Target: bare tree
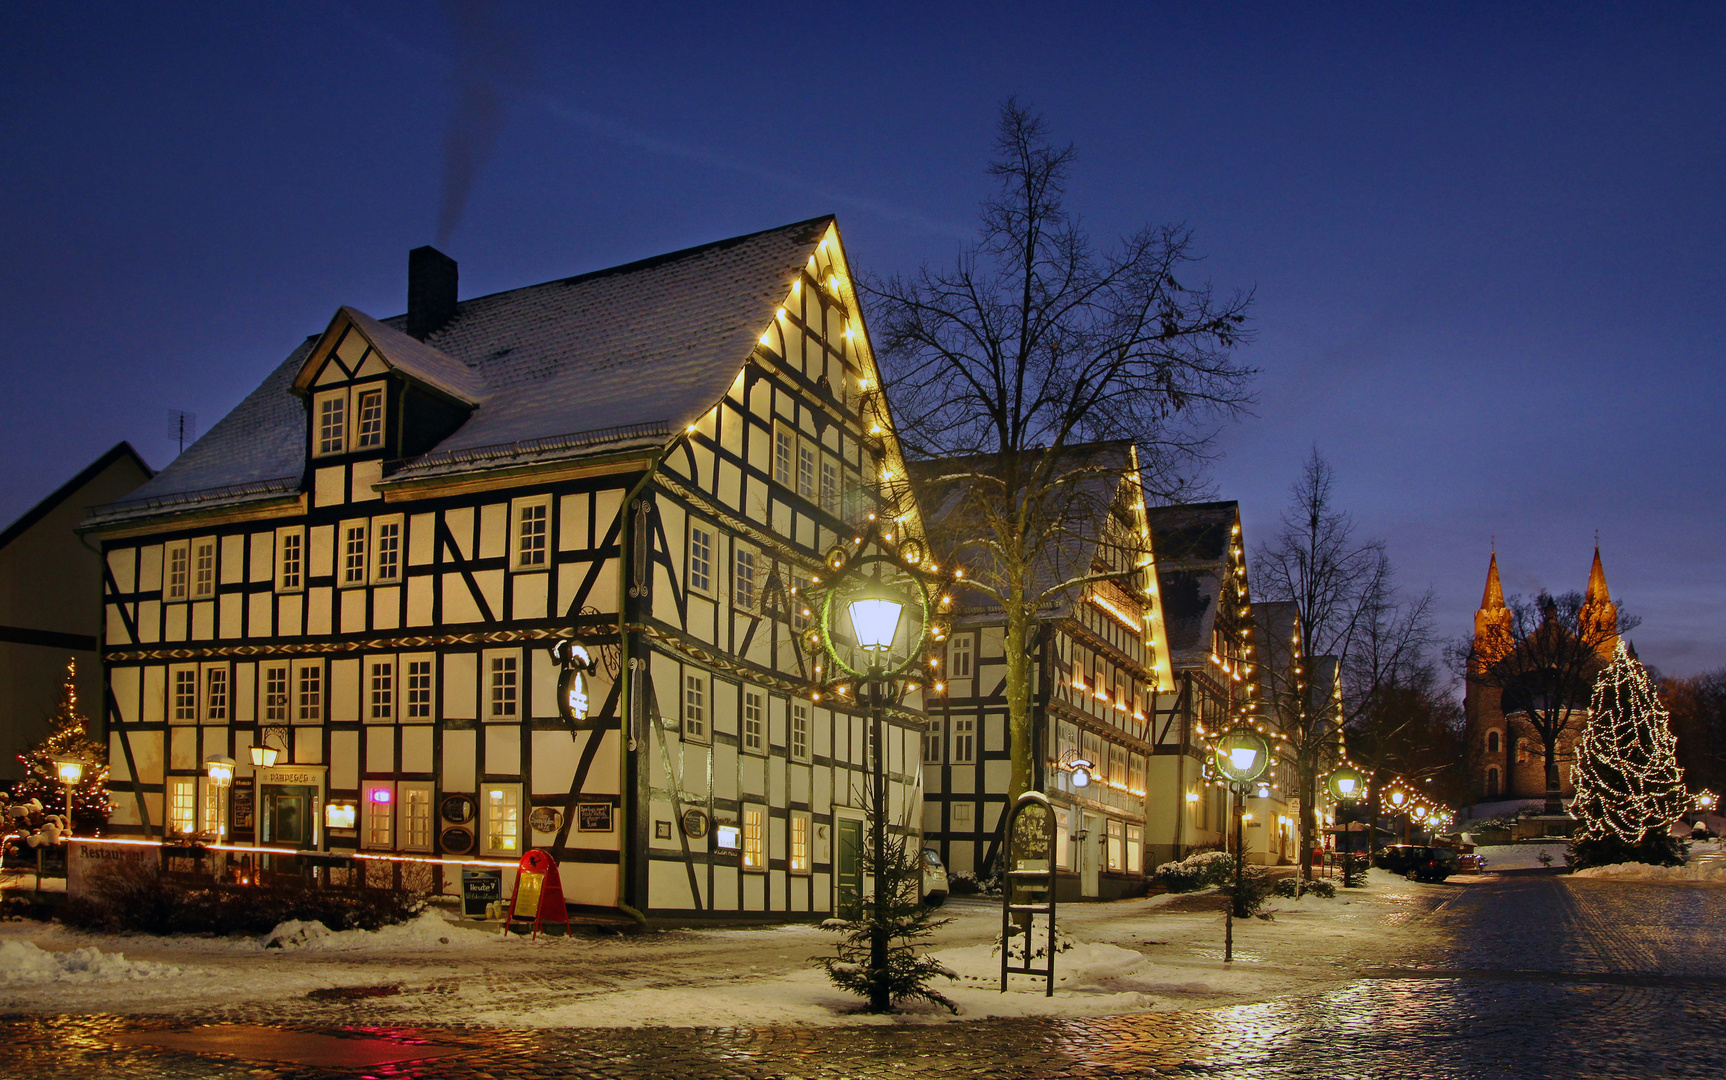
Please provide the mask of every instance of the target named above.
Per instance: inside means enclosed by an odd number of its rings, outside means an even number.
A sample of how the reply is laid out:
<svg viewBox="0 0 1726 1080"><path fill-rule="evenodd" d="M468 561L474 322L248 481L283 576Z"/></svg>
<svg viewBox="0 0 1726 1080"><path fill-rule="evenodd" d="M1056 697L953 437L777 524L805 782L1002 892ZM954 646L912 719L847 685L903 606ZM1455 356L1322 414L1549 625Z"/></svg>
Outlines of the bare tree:
<svg viewBox="0 0 1726 1080"><path fill-rule="evenodd" d="M1726 789L1726 669L1718 669L1690 678L1671 678L1660 680L1661 698L1671 714L1671 725L1678 744L1679 761L1692 788L1708 788L1718 793Z"/></svg>
<svg viewBox="0 0 1726 1080"><path fill-rule="evenodd" d="M1039 612L1065 593L1095 579L1120 576L1119 568L1062 564L1074 528L1093 515L1098 479L1120 469L1080 447L1130 439L1153 498L1189 491L1206 460L1216 425L1245 408L1251 371L1233 361L1233 351L1243 340L1248 297L1238 293L1219 299L1208 285L1182 284L1195 265L1191 234L1180 226L1147 227L1099 250L1063 204L1075 150L1051 144L1043 118L1012 100L1002 107L991 174L999 188L983 205L980 233L950 267L863 283L875 310L876 338L898 417L900 443L912 457L943 463L920 473L967 504L960 518L982 524L974 534L944 537L951 554L965 562L972 587L1001 607L1006 624L1006 680L1012 760L1009 800L1032 785L1031 652Z"/></svg>
<svg viewBox="0 0 1726 1080"><path fill-rule="evenodd" d="M1555 815L1563 813L1558 757L1561 739L1579 730L1584 722L1596 677L1609 663L1616 640L1640 623L1640 619L1609 608L1594 608L1579 591L1554 596L1542 591L1533 601L1518 596L1507 599L1504 614L1482 634L1451 646L1452 663L1471 684L1500 694L1503 715L1522 718L1542 746L1546 784L1544 813Z"/></svg>
<svg viewBox="0 0 1726 1080"><path fill-rule="evenodd" d="M1339 665L1343 693L1341 710L1330 704L1331 685L1318 686L1309 679L1277 673L1270 678L1290 681L1288 688L1267 694L1265 716L1294 758L1300 806L1301 874L1309 878L1317 824L1316 807L1320 776L1335 764L1340 730L1371 712L1387 689L1401 685L1420 664L1431 641L1431 591L1409 602L1400 599L1383 540L1358 540L1352 516L1336 507L1333 497L1334 470L1314 446L1295 484L1278 532L1256 551L1253 569L1255 593L1266 603L1293 603L1299 610L1299 647L1277 641L1275 634L1260 634L1261 664L1271 671L1323 670L1334 679Z"/></svg>

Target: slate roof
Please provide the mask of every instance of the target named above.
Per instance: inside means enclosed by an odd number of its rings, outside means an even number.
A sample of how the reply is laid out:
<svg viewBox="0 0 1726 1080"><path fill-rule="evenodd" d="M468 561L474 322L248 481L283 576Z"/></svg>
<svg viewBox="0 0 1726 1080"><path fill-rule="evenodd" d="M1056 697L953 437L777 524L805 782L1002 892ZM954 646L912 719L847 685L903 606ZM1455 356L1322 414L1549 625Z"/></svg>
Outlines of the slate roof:
<svg viewBox="0 0 1726 1080"><path fill-rule="evenodd" d="M821 217L582 275L461 301L452 320L421 342L404 334L405 315L381 320L344 309L403 373L478 407L462 426L430 452L403 465L390 480L595 454L627 446L662 446L722 398L833 220ZM102 509L89 524L157 513L168 509L276 497L297 487L305 468L307 423L304 400L291 389L316 337L301 344L258 388L126 502Z"/></svg>
<svg viewBox="0 0 1726 1080"><path fill-rule="evenodd" d="M1203 667L1208 661L1218 597L1229 567L1229 542L1238 519L1238 504L1232 501L1147 508L1159 580L1159 589L1169 650L1177 668Z"/></svg>

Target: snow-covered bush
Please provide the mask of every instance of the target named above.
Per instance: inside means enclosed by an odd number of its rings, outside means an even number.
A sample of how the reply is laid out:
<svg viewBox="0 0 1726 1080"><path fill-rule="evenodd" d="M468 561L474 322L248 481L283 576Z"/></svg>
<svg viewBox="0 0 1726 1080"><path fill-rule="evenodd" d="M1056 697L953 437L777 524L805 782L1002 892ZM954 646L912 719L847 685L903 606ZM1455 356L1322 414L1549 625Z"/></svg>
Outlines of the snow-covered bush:
<svg viewBox="0 0 1726 1080"><path fill-rule="evenodd" d="M1304 888L1300 888L1299 879L1296 875L1277 879L1273 888L1274 895L1281 898L1296 898L1298 891L1328 899L1335 897L1336 891L1334 883L1326 879L1314 879L1306 882Z"/></svg>
<svg viewBox="0 0 1726 1080"><path fill-rule="evenodd" d="M1171 892L1182 893L1221 884L1232 876L1233 859L1222 851L1207 851L1191 855L1180 861L1164 863L1157 867L1155 874L1158 883Z"/></svg>

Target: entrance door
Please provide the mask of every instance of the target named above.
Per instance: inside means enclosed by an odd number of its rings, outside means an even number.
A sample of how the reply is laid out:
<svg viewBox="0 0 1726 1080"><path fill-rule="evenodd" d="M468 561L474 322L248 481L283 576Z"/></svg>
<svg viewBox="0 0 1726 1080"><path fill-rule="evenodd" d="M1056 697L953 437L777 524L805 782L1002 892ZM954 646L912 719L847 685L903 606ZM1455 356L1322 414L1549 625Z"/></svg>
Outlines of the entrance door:
<svg viewBox="0 0 1726 1080"><path fill-rule="evenodd" d="M262 822L264 843L273 846L312 849L315 834L311 817L316 810L314 789L307 787L265 785L264 792Z"/></svg>
<svg viewBox="0 0 1726 1080"><path fill-rule="evenodd" d="M858 917L861 912L862 888L861 858L863 847L863 821L851 819L840 819L835 822L837 837L834 881L835 895L835 913L837 917L850 919Z"/></svg>
<svg viewBox="0 0 1726 1080"><path fill-rule="evenodd" d="M1086 837L1078 846L1079 865L1081 880L1081 896L1093 899L1099 895L1099 866L1106 841L1105 822L1101 816L1085 813L1082 817L1082 826Z"/></svg>

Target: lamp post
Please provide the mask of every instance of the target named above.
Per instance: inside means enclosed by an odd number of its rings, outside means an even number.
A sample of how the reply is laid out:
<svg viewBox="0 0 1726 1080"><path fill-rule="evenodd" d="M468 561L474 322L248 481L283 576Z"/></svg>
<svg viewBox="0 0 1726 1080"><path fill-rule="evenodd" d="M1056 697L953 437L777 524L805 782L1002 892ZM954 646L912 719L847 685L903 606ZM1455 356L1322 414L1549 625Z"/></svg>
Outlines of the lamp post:
<svg viewBox="0 0 1726 1080"><path fill-rule="evenodd" d="M1357 769L1345 764L1332 771L1327 781L1330 792L1340 805L1353 805L1367 790L1367 777ZM1351 869L1353 851L1342 851L1340 842L1338 846L1343 860L1343 887L1353 887L1357 883ZM1339 814L1339 825L1353 824L1342 822ZM1348 835L1345 831L1338 836Z"/></svg>
<svg viewBox="0 0 1726 1080"><path fill-rule="evenodd" d="M807 634L806 644L816 655L816 699L824 689L842 700L854 683L856 703L868 707L870 724L871 848L875 875L870 952L870 1010L884 1013L892 1006L884 975L888 966L890 935L886 924L889 899L885 891L887 790L885 760L885 714L913 684L943 690L938 658L925 656L925 647L946 637L944 616L952 600L943 588L937 601L930 586L944 586L919 540L903 539L895 545L892 534L872 514L867 528L848 546L834 546L825 558L829 580L811 583L819 593L819 624Z"/></svg>
<svg viewBox="0 0 1726 1080"><path fill-rule="evenodd" d="M1235 796L1235 848L1234 891L1225 914L1225 962L1232 962L1232 932L1233 910L1242 888L1244 856L1244 821L1245 799L1248 786L1267 770L1270 750L1267 741L1250 727L1236 727L1217 740L1214 750L1214 761L1217 771L1231 782L1230 786Z"/></svg>
<svg viewBox="0 0 1726 1080"><path fill-rule="evenodd" d="M217 809L217 818L214 831L216 843L221 844L225 838L228 813L228 794L231 788L236 762L232 758L221 755L214 755L206 759L205 764L209 784L215 795L214 801ZM227 857L224 852L217 864L215 873L219 881L222 874L222 864Z"/></svg>
<svg viewBox="0 0 1726 1080"><path fill-rule="evenodd" d="M80 783L87 763L84 758L73 756L54 758L54 762L58 778L65 788L66 812L66 828L69 836L73 831L73 796L75 787Z"/></svg>

